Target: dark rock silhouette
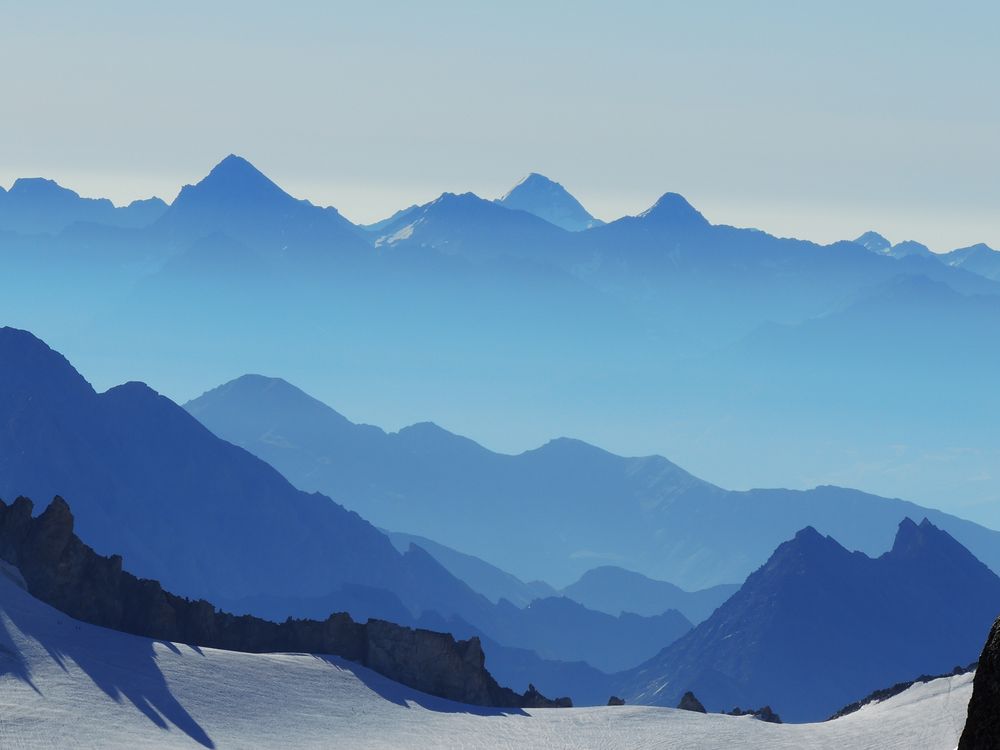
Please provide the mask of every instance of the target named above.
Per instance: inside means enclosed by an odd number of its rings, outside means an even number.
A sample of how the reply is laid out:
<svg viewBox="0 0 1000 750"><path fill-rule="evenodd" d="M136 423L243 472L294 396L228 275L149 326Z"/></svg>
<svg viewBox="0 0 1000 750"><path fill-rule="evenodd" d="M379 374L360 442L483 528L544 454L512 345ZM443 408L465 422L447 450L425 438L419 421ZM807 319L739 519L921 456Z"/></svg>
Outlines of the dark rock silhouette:
<svg viewBox="0 0 1000 750"><path fill-rule="evenodd" d="M523 696L498 685L484 666L485 658L478 638L458 641L448 634L409 628L380 620L358 623L345 613L332 614L324 621L289 619L280 624L247 615L237 616L217 610L208 601L182 598L163 590L157 581L138 578L123 570L121 556L101 557L75 535L73 517L68 504L58 495L40 515L32 518L33 502L21 496L10 506L0 500L0 559L17 567L30 593L70 616L89 623L147 637L235 651L253 652L302 652L337 655L359 663L405 685L439 697L475 705L506 707L539 707L571 705L568 699L549 700L532 688Z"/></svg>
<svg viewBox="0 0 1000 750"><path fill-rule="evenodd" d="M995 750L1000 747L1000 618L998 618L991 629L979 660L973 686L973 693L969 704L966 724L959 743L959 750Z"/></svg>
<svg viewBox="0 0 1000 750"><path fill-rule="evenodd" d="M765 722L772 723L782 723L780 716L772 710L770 706L765 706L758 709L742 709L736 706L727 714L733 716L744 716L748 715Z"/></svg>
<svg viewBox="0 0 1000 750"><path fill-rule="evenodd" d="M678 709L702 713L707 713L705 708L692 691L687 691L682 696L677 706Z"/></svg>
<svg viewBox="0 0 1000 750"><path fill-rule="evenodd" d="M551 700L542 695L533 684L529 683L528 688L523 697L519 705L524 708L548 708L552 707L561 708L565 708L572 707L572 701L567 697L563 697Z"/></svg>
<svg viewBox="0 0 1000 750"><path fill-rule="evenodd" d="M607 706L622 706L626 704L625 700L617 696L613 695L608 699Z"/></svg>

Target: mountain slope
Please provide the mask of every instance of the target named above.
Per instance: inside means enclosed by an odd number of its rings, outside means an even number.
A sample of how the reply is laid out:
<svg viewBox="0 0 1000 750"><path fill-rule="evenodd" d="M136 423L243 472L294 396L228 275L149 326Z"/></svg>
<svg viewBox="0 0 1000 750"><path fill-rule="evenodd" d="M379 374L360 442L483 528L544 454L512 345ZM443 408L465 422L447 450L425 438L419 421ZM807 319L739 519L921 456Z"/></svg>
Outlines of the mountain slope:
<svg viewBox="0 0 1000 750"><path fill-rule="evenodd" d="M495 201L507 208L528 212L568 231L581 231L605 223L594 218L562 185L536 173L531 173L503 196Z"/></svg>
<svg viewBox="0 0 1000 750"><path fill-rule="evenodd" d="M453 575L467 584L474 590L496 603L504 599L522 609L536 599L556 595L555 589L541 581L524 582L512 575L476 557L459 552L424 537L397 532L385 532L398 551L404 552L412 545L417 545L428 553ZM639 613L652 615L659 614L671 607L665 607L654 612ZM602 608L586 605L597 611L608 611ZM615 616L620 612L609 612Z"/></svg>
<svg viewBox="0 0 1000 750"><path fill-rule="evenodd" d="M7 366L0 375L0 496L72 497L81 533L101 553L121 552L129 568L141 576L157 579L180 594L221 600L270 591L301 595L327 594L346 581L397 590L402 585L403 560L384 536L364 520L323 496L297 491L272 468L246 452L215 437L181 409L140 383L129 383L98 395L65 359L27 332L0 328L0 351Z"/></svg>
<svg viewBox="0 0 1000 750"><path fill-rule="evenodd" d="M958 249L945 254L942 259L946 264L972 272L993 280L1000 280L1000 252L982 243Z"/></svg>
<svg viewBox="0 0 1000 750"><path fill-rule="evenodd" d="M926 516L960 540L996 570L1000 570L1000 533L909 503L835 487L821 487L808 491L772 490L728 491L698 479L662 457L623 458L575 440L560 439L518 455L499 454L431 424L419 424L391 434L368 425L355 425L330 408L281 380L249 376L229 382L188 403L185 407L213 432L263 458L303 489L320 490L344 502L380 526L395 526L460 550L475 538L477 556L525 581L536 577L565 586L598 564L612 564L691 589L741 581L767 558L779 543L809 524L873 555L889 545L899 520L909 515ZM514 549L509 539L520 539L523 543Z"/></svg>
<svg viewBox="0 0 1000 750"><path fill-rule="evenodd" d="M0 572L0 646L5 674L0 681L0 704L5 706L0 738L6 747L100 747L112 750L135 750L139 748L328 747L333 736L341 746L361 749L390 747L500 750L506 747L544 747L559 750L586 747L618 749L691 743L704 750L740 747L749 750L837 749L856 748L951 750L958 741L971 689L971 675L935 681L836 721L804 726L767 724L749 719L634 706L506 712L467 706L422 694L345 660L298 654L246 654L151 640L69 620L15 585L7 568Z"/></svg>
<svg viewBox="0 0 1000 750"><path fill-rule="evenodd" d="M654 580L640 574L613 566L601 566L588 571L577 581L561 590L561 594L592 609L613 614L632 612L642 615L651 615L675 608L695 624L705 620L714 610L740 588L738 584L724 584L697 591L687 592L668 582Z"/></svg>
<svg viewBox="0 0 1000 750"><path fill-rule="evenodd" d="M552 615L493 604L450 573L420 547L412 546L400 555L386 536L363 519L322 495L297 491L275 470L246 451L216 437L182 409L141 383L128 383L98 395L65 359L27 332L0 328L0 358L13 365L0 371L0 497L65 495L74 505L79 531L101 554L121 553L126 567L141 577L156 579L180 595L207 599L231 611L253 613L276 620L305 615L323 619L330 611L347 611L364 616L390 617L406 625L421 623L425 618L452 618L475 628L507 647L545 651L548 659L585 660L615 671L639 663L688 630L691 624L675 611L655 618L618 618L570 603ZM577 639L558 637L563 628Z"/></svg>
<svg viewBox="0 0 1000 750"><path fill-rule="evenodd" d="M861 694L922 674L936 674L973 661L1000 604L1000 579L952 538L925 519L919 526L904 518L891 550L875 559L847 549L809 527L779 547L765 565L749 577L740 590L697 628L625 678L623 692L637 702L671 705L687 690L693 690L709 710L768 703L787 721L821 720Z"/></svg>

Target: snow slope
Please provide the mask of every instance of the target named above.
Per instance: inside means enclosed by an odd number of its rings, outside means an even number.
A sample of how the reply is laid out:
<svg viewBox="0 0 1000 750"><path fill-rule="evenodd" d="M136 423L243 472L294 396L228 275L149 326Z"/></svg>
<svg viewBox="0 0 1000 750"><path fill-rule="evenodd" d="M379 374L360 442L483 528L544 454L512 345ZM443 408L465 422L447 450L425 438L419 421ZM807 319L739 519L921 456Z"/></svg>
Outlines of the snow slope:
<svg viewBox="0 0 1000 750"><path fill-rule="evenodd" d="M769 725L747 717L708 716L664 708L634 707L531 710L511 712L469 707L420 694L343 660L299 654L250 655L153 641L79 623L32 598L8 576L0 575L0 748L287 748L339 747L344 748L663 748L832 749L856 748L949 750L957 745L971 691L971 675L937 680L833 722L811 725Z"/></svg>

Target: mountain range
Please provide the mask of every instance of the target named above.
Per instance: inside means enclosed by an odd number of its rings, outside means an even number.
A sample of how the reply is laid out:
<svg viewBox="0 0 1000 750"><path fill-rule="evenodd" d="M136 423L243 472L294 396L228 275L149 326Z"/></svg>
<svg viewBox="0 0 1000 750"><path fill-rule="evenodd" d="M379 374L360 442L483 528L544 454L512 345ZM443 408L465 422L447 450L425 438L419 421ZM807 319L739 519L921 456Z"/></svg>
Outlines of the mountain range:
<svg viewBox="0 0 1000 750"><path fill-rule="evenodd" d="M358 425L281 379L244 375L186 404L185 408L214 433L262 458L304 490L325 492L383 528L392 526L462 551L474 538L476 556L524 580L542 579L561 588L593 568L609 563L690 590L740 582L766 559L777 545L803 527L811 524L853 548L876 554L890 542L898 524L905 516L927 516L956 537L995 570L1000 570L1000 533L912 503L830 486L802 492L768 488L735 493L698 479L663 457L623 458L577 440L563 438L518 455L499 454L428 422L390 433L369 425Z"/></svg>
<svg viewBox="0 0 1000 750"><path fill-rule="evenodd" d="M229 156L169 205L151 202L131 220L105 200L100 209L54 185L35 191L20 183L2 194L0 212L0 258L12 283L0 303L0 320L38 333L67 353L98 384L111 385L123 374L183 399L244 372L278 372L330 401L341 401L385 424L408 424L428 418L506 450L520 450L558 434L573 434L631 453L663 453L691 470L731 487L846 485L944 507L996 527L992 501L999 495L996 382L1000 366L983 336L996 327L996 252L980 245L940 255L870 235L868 244L846 241L825 246L716 223L671 191L644 212L586 229L566 211L575 201L553 181L531 176L499 202L451 192L366 228L353 225L335 210L291 196L241 157ZM68 213L37 193L59 193L74 207ZM201 364L197 371L178 362L177 351Z"/></svg>
<svg viewBox="0 0 1000 750"><path fill-rule="evenodd" d="M983 243L957 249L944 253L934 253L925 245L911 240L893 244L883 236L870 230L854 240L854 242L877 254L887 255L896 258L903 258L912 255L917 255L938 260L946 265L970 271L984 277L994 280L1000 279L1000 252Z"/></svg>
<svg viewBox="0 0 1000 750"><path fill-rule="evenodd" d="M100 554L120 553L127 568L142 577L159 580L182 596L204 598L231 611L256 614L280 621L289 616L324 618L332 611L346 611L359 618L375 617L487 639L487 654L495 674L535 680L540 687L557 688L573 671L562 662L588 662L582 669L596 684L603 679L593 666L611 673L639 663L690 629L691 624L679 611L662 611L651 617L602 613L544 590L523 608L502 600L495 604L456 578L423 549L411 544L401 554L384 534L358 515L320 494L298 491L268 464L210 433L183 409L141 383L129 383L98 394L66 360L28 332L0 328L0 357L8 364L0 374L0 497L71 497L78 529Z"/></svg>

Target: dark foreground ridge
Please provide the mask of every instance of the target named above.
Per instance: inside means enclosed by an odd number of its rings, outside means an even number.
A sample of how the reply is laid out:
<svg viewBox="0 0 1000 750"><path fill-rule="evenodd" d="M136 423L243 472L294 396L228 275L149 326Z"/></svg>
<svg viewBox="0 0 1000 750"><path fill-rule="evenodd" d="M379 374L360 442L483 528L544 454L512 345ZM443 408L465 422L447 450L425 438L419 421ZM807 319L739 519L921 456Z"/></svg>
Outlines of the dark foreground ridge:
<svg viewBox="0 0 1000 750"><path fill-rule="evenodd" d="M970 700L966 724L959 743L959 750L995 750L1000 747L1000 618L998 618L991 630L979 661L973 685L973 694Z"/></svg>
<svg viewBox="0 0 1000 750"><path fill-rule="evenodd" d="M239 616L219 611L206 600L191 601L165 591L157 581L138 578L122 569L121 556L101 557L75 535L72 512L65 500L57 496L43 513L32 518L33 502L21 496L10 506L0 500L0 559L18 567L32 595L77 620L145 637L248 653L297 652L335 655L359 663L395 681L428 694L468 704L506 708L562 707L572 705L568 698L549 700L533 689L522 695L499 685L484 667L485 657L478 638L456 641L452 635L405 627L378 619L356 624L347 613L335 613L323 621L289 619L279 624L248 615Z"/></svg>

